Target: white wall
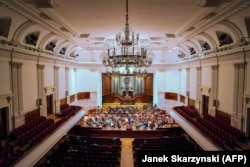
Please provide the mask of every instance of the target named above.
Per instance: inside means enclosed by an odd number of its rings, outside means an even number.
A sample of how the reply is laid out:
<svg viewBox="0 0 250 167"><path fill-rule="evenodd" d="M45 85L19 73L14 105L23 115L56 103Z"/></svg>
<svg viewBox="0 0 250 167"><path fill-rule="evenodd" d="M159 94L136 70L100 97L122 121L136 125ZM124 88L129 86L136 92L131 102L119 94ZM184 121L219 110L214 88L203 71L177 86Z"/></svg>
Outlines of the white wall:
<svg viewBox="0 0 250 167"><path fill-rule="evenodd" d="M45 66L44 69L44 86L46 87L50 86L54 86L54 67L52 66Z"/></svg>
<svg viewBox="0 0 250 167"><path fill-rule="evenodd" d="M155 77L157 78L157 82L154 82L157 84L157 88L159 92L165 92L166 88L166 78L167 80L166 76L166 72L164 70L163 72L157 71L156 75L157 74Z"/></svg>
<svg viewBox="0 0 250 167"><path fill-rule="evenodd" d="M101 82L99 82L99 76L97 71L93 71L82 69L78 69L76 75L76 91L79 92L97 92L98 90L98 84L101 84Z"/></svg>
<svg viewBox="0 0 250 167"><path fill-rule="evenodd" d="M61 67L57 70L59 70L58 73L59 82L58 85L58 92L59 90L58 95L58 99L66 98L65 97L65 67Z"/></svg>
<svg viewBox="0 0 250 167"><path fill-rule="evenodd" d="M179 71L177 70L168 70L166 73L166 92L173 92L178 93L179 91Z"/></svg>
<svg viewBox="0 0 250 167"><path fill-rule="evenodd" d="M11 93L11 81L10 83L11 79L10 76L11 76L9 64L9 62L5 61L0 61L0 77L1 75L0 80L0 95L3 94L7 93Z"/></svg>
<svg viewBox="0 0 250 167"><path fill-rule="evenodd" d="M201 74L201 86L210 87L211 87L211 66L202 66L201 71L202 69Z"/></svg>
<svg viewBox="0 0 250 167"><path fill-rule="evenodd" d="M219 110L226 112L230 114L233 112L233 106L234 88L234 68L233 64L220 64L219 67L219 76L218 90Z"/></svg>
<svg viewBox="0 0 250 167"><path fill-rule="evenodd" d="M186 96L187 84L187 73L186 69L182 69L180 73L181 77L181 80L180 83L181 81L180 86L180 94Z"/></svg>
<svg viewBox="0 0 250 167"><path fill-rule="evenodd" d="M68 89L69 92L69 95L75 94L76 92L76 77L74 69L70 68L69 71L69 80L65 82L68 82L69 84L68 83L69 87L69 91Z"/></svg>
<svg viewBox="0 0 250 167"><path fill-rule="evenodd" d="M38 95L38 91L37 82L38 84L37 77L37 64L27 63L24 62L22 66L22 83L23 105L23 110L24 112L28 112L32 110L37 108L36 103L36 102Z"/></svg>
<svg viewBox="0 0 250 167"><path fill-rule="evenodd" d="M190 85L189 83L190 87L189 91L190 95L190 98L194 100L197 99L197 89L196 89L198 85L197 84L197 72L196 68L190 68Z"/></svg>

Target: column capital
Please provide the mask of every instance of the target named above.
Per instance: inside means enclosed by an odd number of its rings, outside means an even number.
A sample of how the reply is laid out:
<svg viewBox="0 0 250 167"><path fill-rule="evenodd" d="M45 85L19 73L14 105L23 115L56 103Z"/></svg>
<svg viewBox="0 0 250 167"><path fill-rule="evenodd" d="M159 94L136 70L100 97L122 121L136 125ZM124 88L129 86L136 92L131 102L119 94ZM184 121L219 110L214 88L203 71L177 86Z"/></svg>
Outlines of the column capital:
<svg viewBox="0 0 250 167"><path fill-rule="evenodd" d="M40 64L37 64L37 68L43 70L45 66Z"/></svg>
<svg viewBox="0 0 250 167"><path fill-rule="evenodd" d="M219 65L213 65L211 66L212 70L217 70L219 67Z"/></svg>
<svg viewBox="0 0 250 167"><path fill-rule="evenodd" d="M186 71L190 71L190 67L188 67L187 66Z"/></svg>
<svg viewBox="0 0 250 167"><path fill-rule="evenodd" d="M196 67L197 72L198 71L201 70L201 69L200 65L199 67Z"/></svg>
<svg viewBox="0 0 250 167"><path fill-rule="evenodd" d="M14 68L21 68L23 64L22 62L10 62L11 67Z"/></svg>
<svg viewBox="0 0 250 167"><path fill-rule="evenodd" d="M54 66L54 70L58 70L59 68L59 66Z"/></svg>
<svg viewBox="0 0 250 167"><path fill-rule="evenodd" d="M69 71L69 67L65 67L65 70L68 71Z"/></svg>
<svg viewBox="0 0 250 167"><path fill-rule="evenodd" d="M246 68L244 67L248 64L245 62L237 62L239 63L235 63L233 64L235 69L241 69Z"/></svg>

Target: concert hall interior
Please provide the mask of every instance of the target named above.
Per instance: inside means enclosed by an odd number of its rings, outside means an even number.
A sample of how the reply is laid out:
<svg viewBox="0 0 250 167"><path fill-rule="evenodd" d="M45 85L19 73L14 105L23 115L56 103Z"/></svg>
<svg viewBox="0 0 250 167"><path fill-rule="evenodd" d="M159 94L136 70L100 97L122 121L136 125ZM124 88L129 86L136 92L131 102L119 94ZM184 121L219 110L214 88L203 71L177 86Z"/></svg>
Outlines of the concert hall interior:
<svg viewBox="0 0 250 167"><path fill-rule="evenodd" d="M136 159L138 150L153 150L224 151L250 151L250 0L244 0L143 0L42 0L0 0L0 147L0 166L26 166L47 167L51 166L138 167Z"/></svg>

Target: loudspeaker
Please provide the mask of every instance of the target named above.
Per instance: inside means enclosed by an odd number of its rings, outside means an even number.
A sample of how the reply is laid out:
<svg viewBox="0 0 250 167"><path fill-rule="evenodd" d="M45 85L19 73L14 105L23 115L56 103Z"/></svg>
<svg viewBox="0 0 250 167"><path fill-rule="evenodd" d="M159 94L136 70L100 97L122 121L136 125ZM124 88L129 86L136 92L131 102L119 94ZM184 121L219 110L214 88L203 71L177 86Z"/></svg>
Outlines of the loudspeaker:
<svg viewBox="0 0 250 167"><path fill-rule="evenodd" d="M67 91L65 91L65 96L68 96L69 92Z"/></svg>
<svg viewBox="0 0 250 167"><path fill-rule="evenodd" d="M213 102L213 106L218 107L219 105L219 101L216 99L214 99Z"/></svg>
<svg viewBox="0 0 250 167"><path fill-rule="evenodd" d="M190 92L188 90L186 93L186 96L189 96L190 94Z"/></svg>
<svg viewBox="0 0 250 167"><path fill-rule="evenodd" d="M42 100L43 99L39 98L37 100L37 106L43 105L42 104Z"/></svg>

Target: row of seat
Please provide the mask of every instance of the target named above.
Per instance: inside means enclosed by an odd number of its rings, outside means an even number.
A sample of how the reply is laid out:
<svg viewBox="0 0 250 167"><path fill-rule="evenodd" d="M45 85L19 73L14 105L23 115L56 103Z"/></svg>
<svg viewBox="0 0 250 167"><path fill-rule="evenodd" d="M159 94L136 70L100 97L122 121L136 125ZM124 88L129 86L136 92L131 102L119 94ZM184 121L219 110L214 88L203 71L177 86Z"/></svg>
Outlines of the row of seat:
<svg viewBox="0 0 250 167"><path fill-rule="evenodd" d="M222 128L219 126L209 121L208 120L201 117L200 117L196 119L198 120L197 121L202 124L206 127L211 130L223 139L227 144L232 146L237 141L237 137L234 135L228 132L226 129Z"/></svg>
<svg viewBox="0 0 250 167"><path fill-rule="evenodd" d="M1 147L0 156L0 166L4 166L6 167L11 165L11 163L15 161L24 154L24 151L23 151L18 148L15 148L11 145L7 144L5 144L9 146L2 148Z"/></svg>
<svg viewBox="0 0 250 167"><path fill-rule="evenodd" d="M68 119L70 118L68 117L63 117L55 122L53 119L48 119L44 116L40 116L28 122L23 125L16 128L11 131L10 136L8 136L9 140L1 149L0 166L7 166L5 167L12 166L15 162L16 160L32 147L42 140ZM26 149L18 149L23 147L24 145ZM14 145L12 144L7 144L11 142L10 141L14 143ZM7 148L6 145L10 145Z"/></svg>
<svg viewBox="0 0 250 167"><path fill-rule="evenodd" d="M63 104L61 104L60 107L60 111L61 111L67 108L68 106L69 108L69 104L65 103Z"/></svg>
<svg viewBox="0 0 250 167"><path fill-rule="evenodd" d="M82 108L81 107L75 106L73 106L74 110L70 113L69 113L64 117L62 117L56 121L52 119L48 119L44 116L40 116L35 118L16 128L11 131L9 136L7 136L6 141L6 143L1 145L0 152L0 166L7 166L5 167L11 166L16 163L16 159L21 158L20 156L21 156L32 147L42 140L50 134L58 127L78 111Z"/></svg>
<svg viewBox="0 0 250 167"><path fill-rule="evenodd" d="M224 139L218 135L212 130L211 130L204 125L198 122L199 121L191 120L190 122L203 133L206 135L213 141L218 145L220 146L224 146L226 143Z"/></svg>
<svg viewBox="0 0 250 167"><path fill-rule="evenodd" d="M56 114L62 117L70 117L76 113L79 109L77 106L70 106L66 107L59 111L61 112L58 114Z"/></svg>
<svg viewBox="0 0 250 167"><path fill-rule="evenodd" d="M38 116L40 117L37 117L20 126L12 130L10 134L11 136L16 137L21 134L27 131L28 130L29 130L35 126L46 120L46 117L42 116Z"/></svg>
<svg viewBox="0 0 250 167"><path fill-rule="evenodd" d="M134 139L133 144L132 142L133 148L134 150L143 149L148 149L155 150L152 148L156 148L157 150L161 149L162 150L186 150L193 149L194 147L193 143L191 143L185 138L181 136L181 137L162 138L160 139L146 139L142 140Z"/></svg>
<svg viewBox="0 0 250 167"><path fill-rule="evenodd" d="M32 137L37 135L42 132L48 127L49 127L54 124L54 120L52 119L47 119L43 121L32 127L26 131L22 133L17 136L13 135L12 137L15 137L13 138L18 139L21 143L22 144L27 144L27 143Z"/></svg>
<svg viewBox="0 0 250 167"><path fill-rule="evenodd" d="M136 167L140 164L139 163L137 159L139 155L138 155L140 151L148 151L152 152L157 151L194 151L198 148L197 145L196 145L188 140L183 136L176 136L178 137L160 138L152 138L138 139L134 139L133 143L133 150L134 162L134 166Z"/></svg>
<svg viewBox="0 0 250 167"><path fill-rule="evenodd" d="M198 113L196 110L193 106L177 106L179 107L175 107L174 109L183 116L187 119L189 120L191 118L195 118L200 115Z"/></svg>
<svg viewBox="0 0 250 167"><path fill-rule="evenodd" d="M29 143L31 147L38 143L39 142L51 133L64 122L66 121L66 118L63 118L61 119L56 122L52 124L51 124L42 130L37 133L35 133L37 134L33 136L29 138L28 139L28 143Z"/></svg>
<svg viewBox="0 0 250 167"><path fill-rule="evenodd" d="M228 123L220 119L209 114L205 114L204 116L204 120L205 119L218 126L222 128L228 132L229 133L237 137L237 139L243 138L243 134L244 135L242 131L232 126Z"/></svg>
<svg viewBox="0 0 250 167"><path fill-rule="evenodd" d="M40 162L37 166L41 167L60 166L81 166L94 167L98 166L107 167L116 167L120 166L121 145L117 144L121 142L119 138L114 139L112 138L92 138L80 136L67 136L63 142L59 143L57 147L51 151L51 153L46 157L44 161ZM110 144L110 145L103 144L103 140Z"/></svg>
<svg viewBox="0 0 250 167"><path fill-rule="evenodd" d="M192 119L190 116L190 114L189 116L186 112L185 113L181 107L176 107L174 108L177 113L178 113L183 117L189 121L193 120Z"/></svg>

